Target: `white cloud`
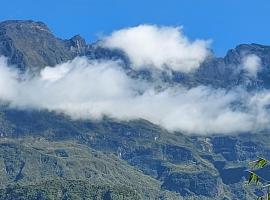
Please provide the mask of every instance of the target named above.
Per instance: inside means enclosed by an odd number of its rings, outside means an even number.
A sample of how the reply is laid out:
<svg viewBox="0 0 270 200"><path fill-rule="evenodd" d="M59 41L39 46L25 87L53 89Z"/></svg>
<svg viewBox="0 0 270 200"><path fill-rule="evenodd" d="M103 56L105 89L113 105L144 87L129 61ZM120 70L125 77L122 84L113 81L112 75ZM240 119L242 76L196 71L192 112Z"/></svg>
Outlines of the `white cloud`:
<svg viewBox="0 0 270 200"><path fill-rule="evenodd" d="M189 41L187 37L182 34L181 28L177 27L162 27L151 25L141 25L139 26L120 30L112 33L112 35L103 39L102 45L109 48L115 48L123 50L129 57L135 69L149 68L150 67L162 70L169 68L176 71L185 72L191 72L197 69L209 54L207 47L208 47L209 41L199 40Z"/></svg>
<svg viewBox="0 0 270 200"><path fill-rule="evenodd" d="M5 100L14 99L16 95L15 92L15 88L19 87L18 86L18 84L17 77L18 79L18 74L16 70L14 70L14 67L8 67L7 60L5 57L1 57L0 55L0 100L5 101Z"/></svg>
<svg viewBox="0 0 270 200"><path fill-rule="evenodd" d="M261 60L257 55L251 54L252 55L248 55L244 57L242 63L244 71L250 76L252 77L256 77L258 72L260 71L261 67Z"/></svg>
<svg viewBox="0 0 270 200"><path fill-rule="evenodd" d="M47 109L51 111L62 112L70 116L75 119L81 118L88 119L99 119L106 115L120 120L145 119L150 121L172 131L178 130L187 133L196 133L200 134L217 133L231 133L251 131L255 132L269 127L270 117L267 109L270 102L270 92L266 90L261 92L251 94L242 89L236 89L228 91L201 86L190 89L181 87L171 86L160 90L156 90L153 83L149 83L145 81L132 79L126 75L117 62L107 61L89 61L85 58L77 58L72 61L53 67L55 68L48 67L41 71L41 74L33 79L18 80L18 74L8 66L4 59L0 58L0 98L2 101L9 102L11 107L23 109L31 108L38 109Z"/></svg>

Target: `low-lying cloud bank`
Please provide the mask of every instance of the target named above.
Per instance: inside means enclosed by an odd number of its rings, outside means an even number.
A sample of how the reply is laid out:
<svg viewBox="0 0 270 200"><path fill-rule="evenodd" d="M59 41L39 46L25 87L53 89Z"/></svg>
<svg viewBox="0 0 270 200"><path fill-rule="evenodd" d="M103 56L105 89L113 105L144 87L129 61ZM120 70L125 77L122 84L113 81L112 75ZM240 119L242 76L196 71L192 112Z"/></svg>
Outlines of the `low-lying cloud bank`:
<svg viewBox="0 0 270 200"><path fill-rule="evenodd" d="M102 119L104 115L121 120L144 119L161 126L171 131L179 131L198 134L221 133L255 132L269 128L270 120L269 112L270 92L266 90L258 92L250 93L239 87L229 91L204 86L200 86L188 89L180 85L168 86L157 81L149 82L145 80L135 79L128 76L122 67L120 62L107 60L100 61L83 58L77 58L69 62L52 67L46 67L41 71L39 76L32 78L19 74L15 67L8 66L5 57L0 57L0 101L13 108L26 109L44 109L64 113L75 119ZM183 34L180 27L161 27L150 25L142 25L137 27L129 28L114 32L111 36L105 37L100 44L106 47L120 49L124 51L130 59L134 70L138 70L146 68L150 70L173 70L187 73L195 71L209 54L208 47L208 41L200 40L190 41ZM248 76L255 77L260 70L260 59L255 55L247 55L243 60L241 66L237 66L236 70L244 71ZM164 88L156 87L158 83Z"/></svg>
<svg viewBox="0 0 270 200"><path fill-rule="evenodd" d="M187 133L205 134L214 133L232 133L252 131L259 131L268 128L270 116L268 110L270 99L270 91L264 91L251 94L240 88L229 91L202 86L197 87L190 89L178 86L172 86L157 90L154 83L130 78L121 67L118 62L112 61L90 61L85 58L77 58L72 61L58 65L54 67L47 67L41 71L40 75L32 79L28 79L27 77L23 80L15 69L7 65L6 58L0 57L0 97L1 101L8 103L10 107L24 109L46 109L53 111L65 113L75 119L100 119L105 115L121 120L144 119L159 125L171 131L181 131Z"/></svg>

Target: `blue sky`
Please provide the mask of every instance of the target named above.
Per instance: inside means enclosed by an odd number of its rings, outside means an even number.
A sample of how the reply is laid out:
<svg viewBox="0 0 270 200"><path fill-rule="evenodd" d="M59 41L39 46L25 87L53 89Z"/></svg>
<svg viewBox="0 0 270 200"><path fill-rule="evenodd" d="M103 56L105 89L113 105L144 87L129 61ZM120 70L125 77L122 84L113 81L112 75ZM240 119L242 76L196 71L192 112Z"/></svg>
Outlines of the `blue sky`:
<svg viewBox="0 0 270 200"><path fill-rule="evenodd" d="M242 43L252 43L270 44L270 27L269 23L270 15L270 0L164 0L64 0L2 0L1 5L0 20L15 19L31 19L45 22L58 37L65 38L69 38L76 34L80 34L89 42L97 39L99 35L107 34L114 30L146 23L151 24L178 26L184 26L184 34L193 39L197 38L213 40L212 47L217 55L224 55L228 49L232 48L236 45Z"/></svg>

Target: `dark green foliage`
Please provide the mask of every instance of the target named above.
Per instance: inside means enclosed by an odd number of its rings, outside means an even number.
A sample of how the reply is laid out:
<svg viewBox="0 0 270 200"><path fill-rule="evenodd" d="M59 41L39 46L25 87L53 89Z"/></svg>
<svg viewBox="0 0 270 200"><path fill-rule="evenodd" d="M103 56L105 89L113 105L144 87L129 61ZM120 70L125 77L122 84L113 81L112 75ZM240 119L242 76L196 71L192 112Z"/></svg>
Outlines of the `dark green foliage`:
<svg viewBox="0 0 270 200"><path fill-rule="evenodd" d="M250 172L248 183L249 184L253 182L256 182L254 183L258 184L259 180L260 179L258 175L253 172Z"/></svg>
<svg viewBox="0 0 270 200"><path fill-rule="evenodd" d="M255 166L253 167L257 168L261 168L265 167L268 163L268 161L267 160L263 158L259 158L255 163Z"/></svg>
<svg viewBox="0 0 270 200"><path fill-rule="evenodd" d="M206 171L197 173L180 172L176 172L171 174L167 177L166 177L162 186L164 188L172 191L176 191L180 193L184 196L189 196L190 194L191 193L197 195L201 195L210 197L215 198L213 197L218 196L218 190L222 188L217 187L220 183L219 184L218 178ZM188 189L190 191L187 191L187 187ZM207 190L204 189L207 188Z"/></svg>
<svg viewBox="0 0 270 200"><path fill-rule="evenodd" d="M128 187L137 192L137 194L146 199L149 197L158 197L160 192L160 185L156 180L143 174L123 161L113 154L103 153L94 150L84 145L82 145L69 141L56 142L48 141L43 138L25 138L23 139L0 139L0 166L2 170L0 172L0 186L4 189L7 185L18 184L21 186L28 185L34 185L49 180L68 180L72 179L73 181L80 180L99 186L107 185L108 187L123 186Z"/></svg>
<svg viewBox="0 0 270 200"><path fill-rule="evenodd" d="M269 164L269 161L264 158L259 157L258 159L250 163L250 169L248 170L249 174L249 176L247 184L249 185L253 183L254 183L257 185L261 184L258 186L264 193L264 194L257 197L257 199L261 200L266 199L264 200L269 200L270 198L270 181L265 178L264 175L265 174L259 175L258 174L258 170L259 170L265 167Z"/></svg>
<svg viewBox="0 0 270 200"><path fill-rule="evenodd" d="M93 199L100 200L136 200L143 199L133 190L125 186L114 186L116 187L94 185L90 183L85 181L73 180L52 180L33 185L23 185L25 186L18 185L8 186L4 189L0 189L0 200L78 200L85 199L89 200Z"/></svg>

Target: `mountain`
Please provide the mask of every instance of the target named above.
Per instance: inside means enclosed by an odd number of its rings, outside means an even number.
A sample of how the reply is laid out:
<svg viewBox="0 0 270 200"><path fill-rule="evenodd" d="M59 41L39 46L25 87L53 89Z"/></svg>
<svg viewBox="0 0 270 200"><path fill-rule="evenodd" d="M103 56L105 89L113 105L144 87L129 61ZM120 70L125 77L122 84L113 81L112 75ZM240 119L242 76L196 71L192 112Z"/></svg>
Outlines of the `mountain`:
<svg viewBox="0 0 270 200"><path fill-rule="evenodd" d="M11 20L13 21L5 21L0 23L0 55L3 55L9 58L9 63L17 66L21 71L29 71L33 73L36 73L46 66L54 66L72 59L78 56L87 56L91 58L105 57L105 56L109 58L115 56L116 53L112 52L111 55L108 50L98 48L93 45L87 45L84 39L78 35L75 36L68 40L63 40L55 37L48 27L44 23L31 21Z"/></svg>
<svg viewBox="0 0 270 200"><path fill-rule="evenodd" d="M29 70L34 72L45 66L55 65L59 63L64 62L73 58L74 56L71 52L67 50L65 46L63 41L55 37L44 23L40 22L26 21L8 21L0 23L0 54L10 58L10 63L18 66L22 70Z"/></svg>
<svg viewBox="0 0 270 200"><path fill-rule="evenodd" d="M236 135L191 136L179 132L171 133L163 128L144 120L121 121L105 117L102 121L80 120L73 120L62 114L41 110L25 110L15 109L2 105L0 109L0 175L0 199L150 199L253 199L258 191L253 188L247 188L244 184L248 162L258 156L270 157L270 145L268 133L264 132L260 134L247 133ZM35 75L46 66L53 66L71 60L77 56L85 56L91 59L119 59L123 61L123 66L130 76L151 79L153 75L147 71L133 71L130 67L128 57L122 52L118 50L112 50L101 47L97 43L87 44L83 38L78 35L66 40L56 38L46 25L41 22L15 20L0 22L0 55L6 56L10 64L20 69L22 73L29 72ZM242 44L229 51L224 58L218 58L212 55L202 63L198 71L188 74L173 71L171 75L160 74L162 80L171 84L183 84L189 87L200 85L209 85L213 87L229 88L245 84L251 91L269 87L270 46L255 44ZM262 69L255 78L249 77L242 73L235 73L235 68L241 64L244 55L255 54L261 58Z"/></svg>
<svg viewBox="0 0 270 200"><path fill-rule="evenodd" d="M53 66L73 59L77 56L85 56L91 59L110 59L114 60L119 59L123 61L132 76L139 76L148 77L151 72L141 71L137 72L129 68L129 61L125 53L118 50L113 50L100 47L97 43L87 44L81 36L77 35L67 40L63 40L55 37L48 27L43 22L25 21L16 20L14 21L5 21L0 24L0 54L9 58L9 63L16 65L21 71L29 71L33 73L37 73L46 66ZM269 56L270 50L270 46L266 46L257 44L242 44L233 49L228 51L227 55L223 58L217 58L212 55L207 59L195 73L190 74L186 74L179 72L173 72L173 77L162 74L164 80L175 83L185 84L189 86L204 85L208 85L227 88L236 86L241 84L249 79L248 83L250 87L261 88L270 88L269 78L270 70L269 66L270 60ZM255 80L244 76L241 74L235 74L235 68L240 65L244 56L251 54L255 54L261 58L263 69Z"/></svg>

